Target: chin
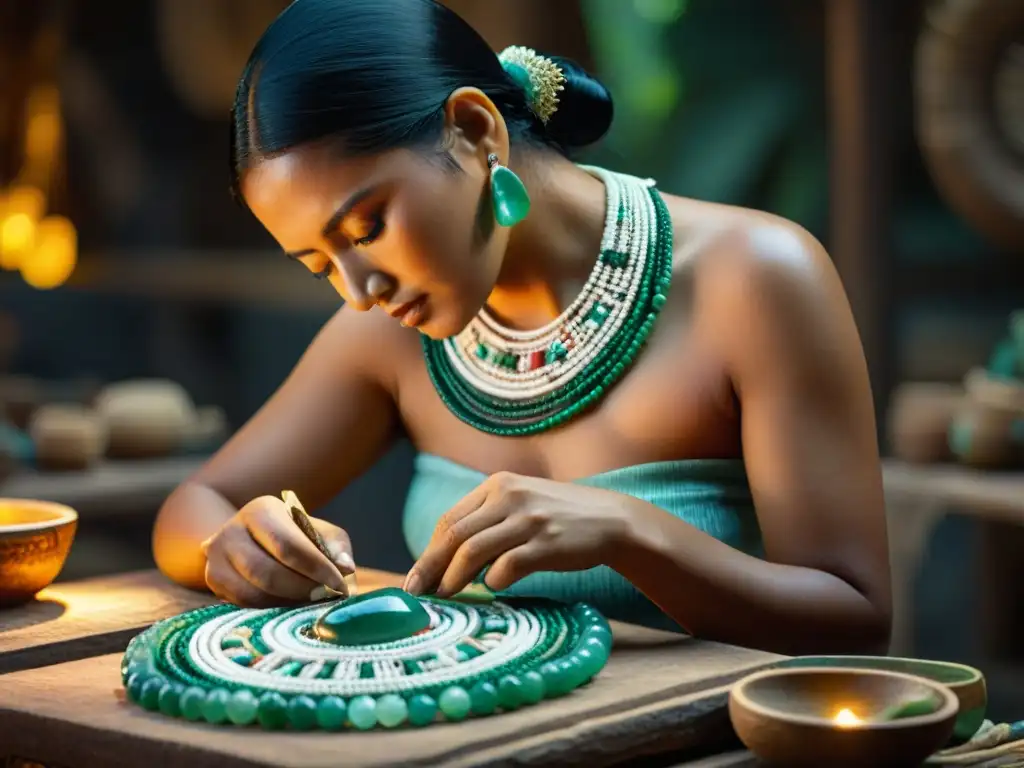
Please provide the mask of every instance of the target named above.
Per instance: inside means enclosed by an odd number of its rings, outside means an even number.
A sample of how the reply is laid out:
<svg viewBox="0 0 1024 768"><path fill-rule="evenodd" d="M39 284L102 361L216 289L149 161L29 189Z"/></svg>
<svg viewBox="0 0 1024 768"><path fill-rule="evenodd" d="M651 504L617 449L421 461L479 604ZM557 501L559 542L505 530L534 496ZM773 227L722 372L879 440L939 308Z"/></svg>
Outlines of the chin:
<svg viewBox="0 0 1024 768"><path fill-rule="evenodd" d="M463 331L477 315L479 308L474 310L467 310L463 307L459 307L457 312L446 313L440 317L431 317L416 329L422 334L433 340L438 341L454 337Z"/></svg>
<svg viewBox="0 0 1024 768"><path fill-rule="evenodd" d="M449 333L439 332L435 330L429 323L416 329L421 335L435 341L441 341L454 335Z"/></svg>
<svg viewBox="0 0 1024 768"><path fill-rule="evenodd" d="M416 329L420 334L435 341L440 341L457 336L462 331L465 326L459 327L454 327L450 324L432 323L429 322L424 324Z"/></svg>

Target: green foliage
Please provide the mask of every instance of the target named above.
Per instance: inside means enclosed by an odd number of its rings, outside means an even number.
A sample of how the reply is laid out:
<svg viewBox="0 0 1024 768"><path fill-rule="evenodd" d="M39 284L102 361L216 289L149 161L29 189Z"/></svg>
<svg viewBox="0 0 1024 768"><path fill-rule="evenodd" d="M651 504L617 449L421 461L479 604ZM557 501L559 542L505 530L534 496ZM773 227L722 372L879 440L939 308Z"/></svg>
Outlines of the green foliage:
<svg viewBox="0 0 1024 768"><path fill-rule="evenodd" d="M600 161L611 162L628 171L656 178L666 191L712 201L749 206L784 215L820 234L827 219L828 173L821 52L799 37L776 4L738 0L583 0L589 34L600 73L616 97L616 123Z"/></svg>

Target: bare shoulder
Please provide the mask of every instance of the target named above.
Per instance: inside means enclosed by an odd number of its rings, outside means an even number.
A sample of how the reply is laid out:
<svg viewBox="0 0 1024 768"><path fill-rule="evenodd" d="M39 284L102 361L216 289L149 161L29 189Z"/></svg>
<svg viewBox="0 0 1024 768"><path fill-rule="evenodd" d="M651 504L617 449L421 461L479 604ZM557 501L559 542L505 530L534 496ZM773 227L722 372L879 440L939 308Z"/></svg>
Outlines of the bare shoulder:
<svg viewBox="0 0 1024 768"><path fill-rule="evenodd" d="M685 272L692 286L695 320L733 362L744 367L774 367L786 360L789 372L819 372L828 365L848 375L864 369L863 352L847 297L830 257L817 239L796 223L768 213L671 197L667 201L675 223L677 270Z"/></svg>
<svg viewBox="0 0 1024 768"><path fill-rule="evenodd" d="M816 293L842 291L834 266L820 242L802 226L778 216L759 211L674 197L667 198L675 229L677 267L687 270L704 285L713 284L718 290L727 285L730 292L755 290L759 293L795 290Z"/></svg>
<svg viewBox="0 0 1024 768"><path fill-rule="evenodd" d="M403 360L407 360L409 355L419 354L418 333L401 326L383 312L375 309L365 312L358 311L346 305L340 308L323 327L309 348L306 357L315 367L333 369L338 373L357 373L374 380L391 390ZM339 364L344 366L344 371L338 369Z"/></svg>

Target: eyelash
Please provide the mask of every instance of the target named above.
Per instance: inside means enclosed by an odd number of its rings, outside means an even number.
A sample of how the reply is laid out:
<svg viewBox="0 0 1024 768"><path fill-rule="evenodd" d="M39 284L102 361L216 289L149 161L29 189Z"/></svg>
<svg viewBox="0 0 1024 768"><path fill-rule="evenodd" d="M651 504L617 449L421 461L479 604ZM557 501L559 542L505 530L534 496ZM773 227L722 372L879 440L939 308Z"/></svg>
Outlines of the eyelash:
<svg viewBox="0 0 1024 768"><path fill-rule="evenodd" d="M354 243L359 246L365 246L370 244L382 235L384 228L384 223L383 218L379 213L374 216L374 223L371 232L361 238L355 240ZM328 263L320 271L313 273L313 277L318 280L328 279L333 271L333 264Z"/></svg>
<svg viewBox="0 0 1024 768"><path fill-rule="evenodd" d="M369 244L380 237L384 229L384 221L380 211L373 216L374 222L371 231L365 236L354 241L356 245L364 246Z"/></svg>

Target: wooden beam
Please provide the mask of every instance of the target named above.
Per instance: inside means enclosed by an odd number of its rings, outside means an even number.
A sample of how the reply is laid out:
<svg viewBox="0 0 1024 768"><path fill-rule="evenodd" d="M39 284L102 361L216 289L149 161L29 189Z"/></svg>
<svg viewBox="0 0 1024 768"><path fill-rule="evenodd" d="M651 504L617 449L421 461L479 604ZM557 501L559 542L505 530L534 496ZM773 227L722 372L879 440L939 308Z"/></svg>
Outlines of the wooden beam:
<svg viewBox="0 0 1024 768"><path fill-rule="evenodd" d="M264 307L330 313L341 306L341 297L325 282L315 281L303 267L289 262L277 253L233 251L148 252L142 253L127 253L84 254L68 285L58 290L78 290L121 296L132 296L157 300L222 304L227 303L256 304ZM15 273L0 273L0 287L21 281Z"/></svg>
<svg viewBox="0 0 1024 768"><path fill-rule="evenodd" d="M894 383L890 327L887 265L892 262L891 229L892 147L890 82L895 75L891 70L893 40L891 0L828 0L826 18L831 157L830 251L845 286L861 336L871 374L880 431L885 402Z"/></svg>

